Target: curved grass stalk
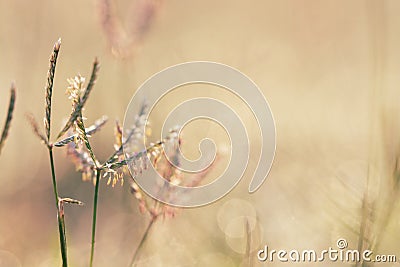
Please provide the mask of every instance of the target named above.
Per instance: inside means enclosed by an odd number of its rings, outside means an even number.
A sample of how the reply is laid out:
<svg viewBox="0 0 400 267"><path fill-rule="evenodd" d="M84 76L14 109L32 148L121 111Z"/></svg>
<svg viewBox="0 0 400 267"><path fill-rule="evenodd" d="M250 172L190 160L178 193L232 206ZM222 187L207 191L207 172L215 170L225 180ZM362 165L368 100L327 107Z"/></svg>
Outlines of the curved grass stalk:
<svg viewBox="0 0 400 267"><path fill-rule="evenodd" d="M152 215L151 219L148 224L140 242L134 253L129 265L131 267L135 266L135 264L139 256L141 251L144 244L147 239L149 233L152 227L156 221L157 217L156 215Z"/></svg>
<svg viewBox="0 0 400 267"><path fill-rule="evenodd" d="M14 109L15 103L15 99L16 95L15 90L15 86L13 83L11 86L11 90L9 104L7 115L5 123L0 140L0 154L2 149L2 148L8 135L9 130L11 123Z"/></svg>

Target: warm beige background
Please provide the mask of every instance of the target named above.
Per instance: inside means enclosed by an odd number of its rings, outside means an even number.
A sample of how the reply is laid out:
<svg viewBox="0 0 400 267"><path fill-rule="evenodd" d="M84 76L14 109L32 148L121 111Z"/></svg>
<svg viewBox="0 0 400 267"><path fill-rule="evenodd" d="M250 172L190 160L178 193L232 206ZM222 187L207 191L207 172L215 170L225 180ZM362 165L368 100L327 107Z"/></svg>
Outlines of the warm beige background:
<svg viewBox="0 0 400 267"><path fill-rule="evenodd" d="M109 52L105 36L100 25L96 1L8 1L0 0L0 116L4 120L10 81L15 80L18 88L16 110L9 138L0 157L0 266L59 266L59 255L55 213L46 150L33 135L23 113L32 112L38 119L43 116L45 78L52 44L60 37L63 41L56 74L54 98L54 128L60 127L62 119L71 111L65 96L66 79L79 73L88 77L93 59L97 55L101 63L100 76L85 111L90 122L106 113L111 119L109 125L93 139L95 150L104 159L112 150L112 118L123 118L125 108L136 88L151 75L171 65L191 60L209 60L228 64L244 72L258 84L268 100L275 117L277 130L277 152L274 166L266 183L257 193L251 196L246 193L250 170L243 183L226 198L215 204L200 209L182 210L176 219L162 221L154 228L142 258L144 266L237 266L241 264L244 239L241 235L243 221L236 216L258 216L258 226L254 228L254 249L264 243L275 249L323 249L334 245L338 237L345 237L353 249L357 244L357 234L351 230L359 227L361 202L369 165L376 177L386 179L399 144L398 117L400 78L400 1L164 1L153 24L134 56L123 60L116 58ZM103 180L101 190L95 266L126 266L148 219L137 212L137 204L128 191L128 183L122 188L108 188ZM70 266L87 266L89 254L92 196L92 186L82 181L61 149L56 154L57 173L62 195L77 198L87 203L85 207L70 207L66 209ZM400 254L397 242L399 235L398 216L394 216L382 237L381 253ZM120 17L129 17L128 1L116 0ZM250 169L255 167L256 153L252 158ZM319 263L314 266L325 266L329 263ZM267 266L282 266L278 262Z"/></svg>

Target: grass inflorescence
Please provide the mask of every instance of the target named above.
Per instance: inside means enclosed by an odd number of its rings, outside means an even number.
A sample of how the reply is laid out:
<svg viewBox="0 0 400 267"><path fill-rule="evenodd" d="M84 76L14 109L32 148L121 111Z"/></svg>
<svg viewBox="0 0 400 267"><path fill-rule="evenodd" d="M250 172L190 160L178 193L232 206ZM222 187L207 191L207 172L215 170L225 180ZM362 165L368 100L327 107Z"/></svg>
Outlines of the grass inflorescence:
<svg viewBox="0 0 400 267"><path fill-rule="evenodd" d="M85 86L85 78L79 75L67 80L68 84L66 92L72 106L72 110L66 122L53 142L51 138L52 122L51 118L53 87L58 57L62 41L58 40L53 47L53 51L50 56L50 61L45 90L45 101L44 134L41 130L36 120L31 114L27 114L27 118L31 125L34 133L48 149L53 191L56 203L57 217L59 231L60 249L63 267L68 266L66 229L64 204L84 205L81 201L67 197L61 197L58 191L53 148L65 148L68 156L82 176L82 180L92 182L94 186L89 267L94 265L94 259L98 203L101 178L107 179L107 184L114 186L119 183L123 185L125 175L131 177L131 192L138 201L140 212L150 214L150 220L140 241L131 258L130 266L133 266L139 257L142 248L152 227L160 217L166 218L175 216L177 209L164 204L145 195L134 181L134 177L141 174L152 164L165 179L167 183L186 186L195 186L199 184L211 168L206 169L185 183L183 173L178 168L180 160L180 148L181 140L177 129L172 129L163 139L148 145L144 150L125 155L123 148L127 146L133 147L147 138L148 134L145 127L149 128L147 121L149 108L145 101L140 108L133 124L124 130L116 120L114 134L114 152L102 162L98 159L89 138L101 129L106 123L108 119L105 115L95 121L93 125L86 127L85 123L86 119L83 115L85 105L95 85L99 70L99 63L96 57L94 61L89 81ZM165 186L160 186L161 191ZM172 163L167 159L171 159Z"/></svg>
<svg viewBox="0 0 400 267"><path fill-rule="evenodd" d="M46 146L49 153L49 157L53 190L56 205L59 234L61 257L62 255L62 266L64 267L68 266L66 230L64 208L64 204L68 203L69 204L84 205L81 201L66 197L66 198L60 196L57 185L56 173L53 152L53 148L61 146L70 142L70 138L66 138L53 142L51 140L51 122L52 102L53 88L57 62L59 52L61 45L61 40L58 40L54 45L53 50L50 56L50 60L45 89L45 105L44 128L45 133L43 134L39 127L38 123L32 115L28 113L27 117L32 127L33 131L36 135ZM98 63L96 59L95 61L92 76L91 85L85 92L86 96L84 100L77 103L76 107L71 114L64 128L60 132L56 139L60 139L68 129L72 127L73 123L78 119L81 112L95 81ZM95 132L96 128L89 128L88 132Z"/></svg>
<svg viewBox="0 0 400 267"><path fill-rule="evenodd" d="M52 103L53 87L58 56L61 45L61 40L58 40L54 45L53 50L50 57L49 69L47 75L47 79L45 89L45 109L44 124L45 134L43 134L39 128L38 124L32 115L26 115L32 127L34 132L39 138L46 146L48 150L51 171L51 175L57 213L58 228L59 232L60 248L62 259L62 266L64 267L68 266L67 249L66 228L65 223L64 208L64 201L62 197L60 199L57 185L55 166L53 152L53 145L51 141L51 119Z"/></svg>

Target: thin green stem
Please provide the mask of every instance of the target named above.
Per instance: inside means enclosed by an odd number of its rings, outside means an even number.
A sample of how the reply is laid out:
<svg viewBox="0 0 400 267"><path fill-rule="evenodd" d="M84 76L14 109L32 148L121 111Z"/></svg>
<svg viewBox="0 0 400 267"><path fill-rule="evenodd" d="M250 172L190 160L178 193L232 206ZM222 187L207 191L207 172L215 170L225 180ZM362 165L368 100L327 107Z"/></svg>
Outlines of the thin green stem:
<svg viewBox="0 0 400 267"><path fill-rule="evenodd" d="M55 169L54 164L53 151L51 146L48 147L49 151L49 154L51 169L53 188L56 204L57 211L57 215L59 231L60 247L62 259L62 265L63 267L67 267L68 266L67 261L67 247L66 243L65 226L64 213L63 215L60 209L58 193L56 180Z"/></svg>
<svg viewBox="0 0 400 267"><path fill-rule="evenodd" d="M94 254L95 234L96 230L97 212L98 196L99 190L101 169L99 168L97 168L96 173L96 179L94 197L93 211L92 230L91 250L90 261L90 267L94 266L93 265Z"/></svg>
<svg viewBox="0 0 400 267"><path fill-rule="evenodd" d="M150 230L154 224L156 220L157 216L152 215L152 217L147 227L139 244L136 250L135 251L130 263L129 266L133 267L134 266L135 266L136 259L137 259L142 248L146 240Z"/></svg>

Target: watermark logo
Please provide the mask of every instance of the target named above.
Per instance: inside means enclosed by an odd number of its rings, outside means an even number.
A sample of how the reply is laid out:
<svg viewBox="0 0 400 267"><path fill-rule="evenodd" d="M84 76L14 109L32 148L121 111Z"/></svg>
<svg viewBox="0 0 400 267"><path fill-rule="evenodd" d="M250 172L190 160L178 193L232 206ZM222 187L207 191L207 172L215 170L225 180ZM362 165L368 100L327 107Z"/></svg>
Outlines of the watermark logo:
<svg viewBox="0 0 400 267"><path fill-rule="evenodd" d="M348 249L348 243L346 239L341 238L336 241L336 248L330 247L326 249L318 251L312 249L300 250L293 249L291 250L280 249L282 250L269 249L267 245L262 249L257 252L257 257L260 262L328 262L326 261L335 262L344 262L348 263L369 262L392 263L397 261L396 255L374 255L373 251L368 249L361 251L353 249Z"/></svg>
<svg viewBox="0 0 400 267"><path fill-rule="evenodd" d="M223 174L212 182L205 185L194 187L186 187L172 184L165 180L152 166L141 175L134 177L136 183L150 196L160 201L170 205L182 207L192 207L201 206L215 201L229 193L240 180L248 165L249 153L249 138L245 127L240 118L231 107L216 99L203 97L186 100L170 112L163 125L161 135L163 137L168 130L176 125L184 126L194 120L199 118L211 120L222 126L228 134L231 144L231 155L229 163ZM143 99L147 100L152 111L160 99L180 86L194 84L209 84L218 86L238 96L248 107L252 112L257 123L261 134L261 152L255 172L249 186L249 193L253 193L262 185L270 170L274 158L276 142L275 131L275 126L271 110L264 96L255 83L239 71L229 66L213 62L189 62L170 67L154 75L142 84L131 100L125 115L124 125L131 125L134 120L134 116ZM204 170L214 161L216 154L216 144L211 140L207 138L201 141L199 146L201 153L200 159L193 161L187 160L184 156L177 167L184 172L196 173ZM134 153L128 146L123 148L126 155ZM138 146L139 151L145 150L145 139ZM157 185L168 183L162 190ZM172 165L172 160L168 159Z"/></svg>

